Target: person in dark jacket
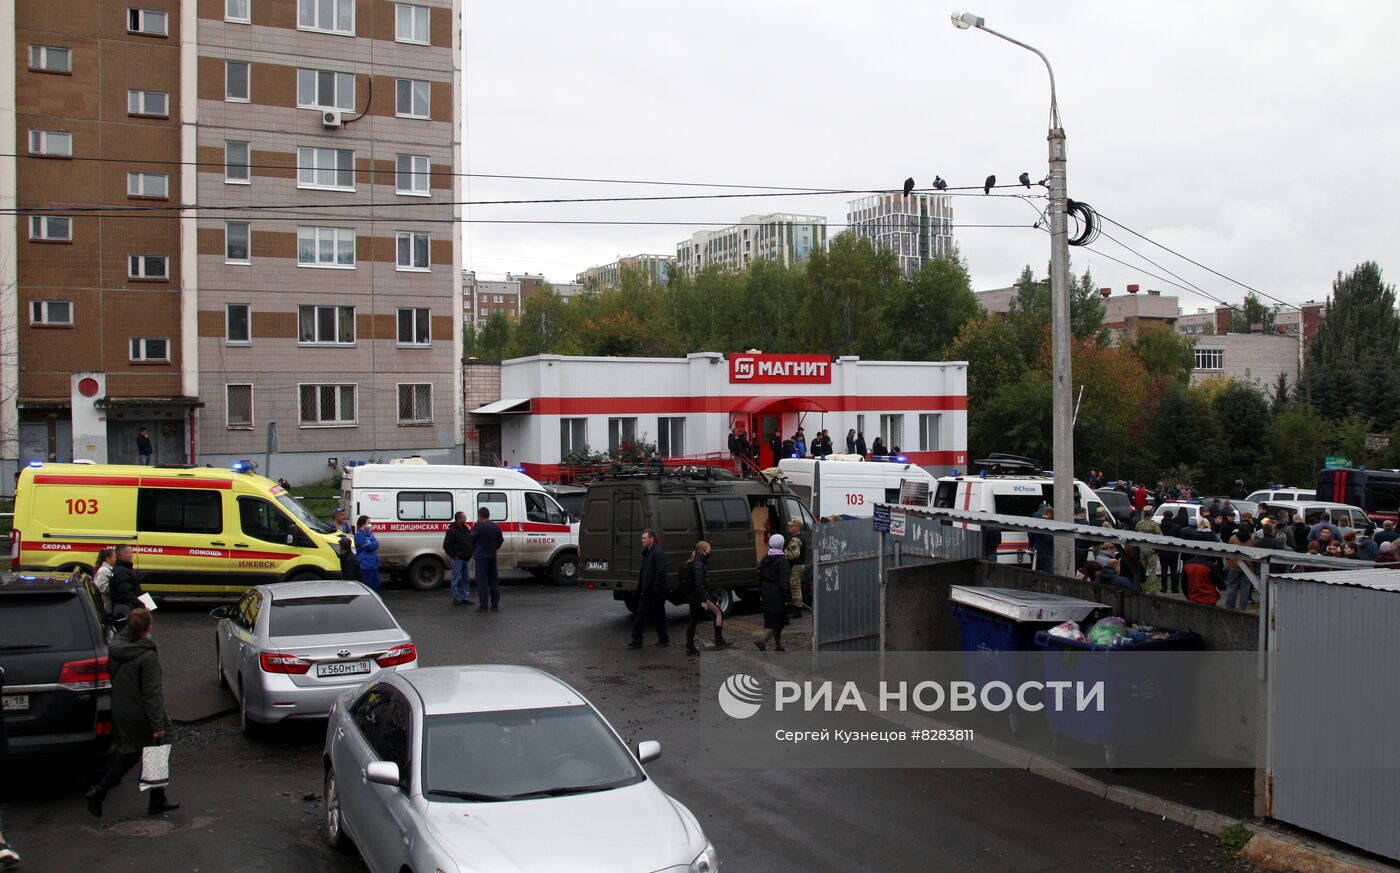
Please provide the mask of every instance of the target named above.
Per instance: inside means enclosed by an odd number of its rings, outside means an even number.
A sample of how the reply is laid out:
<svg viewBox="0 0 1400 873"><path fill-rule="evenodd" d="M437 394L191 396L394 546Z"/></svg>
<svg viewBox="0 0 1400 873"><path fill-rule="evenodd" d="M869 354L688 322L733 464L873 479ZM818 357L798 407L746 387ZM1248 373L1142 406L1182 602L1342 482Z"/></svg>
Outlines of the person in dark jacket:
<svg viewBox="0 0 1400 873"><path fill-rule="evenodd" d="M491 518L489 507L481 506L478 511L478 520L470 535L472 550L471 554L476 566L476 577L479 601L477 613L499 611L500 591L497 553L505 541L500 528Z"/></svg>
<svg viewBox="0 0 1400 873"><path fill-rule="evenodd" d="M723 614L708 588L707 562L712 547L704 540L698 542L688 562L681 570L683 577L681 589L687 594L689 613L686 634L686 655L698 655L699 651L694 642L695 632L700 620L707 614L713 614L713 633L715 649L729 648L732 644L723 637Z"/></svg>
<svg viewBox="0 0 1400 873"><path fill-rule="evenodd" d="M665 609L666 567L666 556L658 541L654 530L646 529L641 533L642 553L641 568L639 574L639 601L633 624L631 639L627 645L629 649L641 648L643 644L643 633L648 619L654 623L657 636L656 646L669 646L669 636Z"/></svg>
<svg viewBox="0 0 1400 873"><path fill-rule="evenodd" d="M1120 561L1116 559L1110 559L1102 567L1095 580L1099 584L1115 587L1134 593L1141 593L1140 587L1131 577L1123 575L1120 569Z"/></svg>
<svg viewBox="0 0 1400 873"><path fill-rule="evenodd" d="M21 862L21 856L6 840L3 833L3 821L0 821L0 867L8 868ZM3 709L0 709L0 765L4 764L8 754L8 740ZM5 670L0 666L0 693L3 692L5 680Z"/></svg>
<svg viewBox="0 0 1400 873"><path fill-rule="evenodd" d="M87 808L92 815L100 818L105 797L130 769L141 761L143 747L162 744L171 725L164 709L161 669L157 648L150 635L153 623L151 612L143 607L129 613L125 629L111 641L108 648L108 667L112 683L111 704L115 746L115 755L105 774L85 795ZM163 786L149 790L148 814L158 814L178 808L179 804L170 802Z"/></svg>
<svg viewBox="0 0 1400 873"><path fill-rule="evenodd" d="M443 549L451 561L451 595L453 605L471 605L470 594L470 574L472 553L471 528L467 521L466 513L458 511L445 533ZM480 593L480 581L477 589Z"/></svg>
<svg viewBox="0 0 1400 873"><path fill-rule="evenodd" d="M141 607L140 597L143 591L133 564L134 549L129 545L119 545L116 549L116 560L108 586L113 616L118 621L122 620L133 610Z"/></svg>
<svg viewBox="0 0 1400 873"><path fill-rule="evenodd" d="M769 548L758 568L760 583L760 598L764 621L764 633L754 640L754 645L761 651L766 651L768 639L773 638L775 651L785 651L781 639L781 632L788 622L785 600L789 589L790 565L784 551L785 542L783 536L776 534L769 537Z"/></svg>
<svg viewBox="0 0 1400 873"><path fill-rule="evenodd" d="M888 455L889 452L881 436L877 436L870 448L871 454L875 456L881 456Z"/></svg>
<svg viewBox="0 0 1400 873"><path fill-rule="evenodd" d="M152 465L153 445L147 429L143 427L139 429L135 442L140 465L147 466Z"/></svg>
<svg viewBox="0 0 1400 873"><path fill-rule="evenodd" d="M1029 543L1036 556L1036 570L1051 575L1055 573L1054 560L1054 536L1048 533L1030 532L1028 535ZM1040 517L1044 520L1053 521L1054 517L1053 507L1046 505L1041 511Z"/></svg>
<svg viewBox="0 0 1400 873"><path fill-rule="evenodd" d="M855 445L855 453L863 456L867 454L867 444L863 435L863 431L856 434Z"/></svg>
<svg viewBox="0 0 1400 873"><path fill-rule="evenodd" d="M373 526L367 515L362 515L357 519L354 544L359 566L360 580L368 587L377 592L381 590L378 553L379 543L373 532Z"/></svg>
<svg viewBox="0 0 1400 873"><path fill-rule="evenodd" d="M848 430L846 437L846 453L851 454L856 453L856 447L857 433L853 428Z"/></svg>

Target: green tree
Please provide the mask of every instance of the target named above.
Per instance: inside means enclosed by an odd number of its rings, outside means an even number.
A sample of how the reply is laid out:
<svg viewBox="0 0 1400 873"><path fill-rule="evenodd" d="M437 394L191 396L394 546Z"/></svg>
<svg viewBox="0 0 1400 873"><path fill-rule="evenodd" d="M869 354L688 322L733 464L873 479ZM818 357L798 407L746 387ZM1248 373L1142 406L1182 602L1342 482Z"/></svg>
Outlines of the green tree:
<svg viewBox="0 0 1400 873"><path fill-rule="evenodd" d="M1307 487L1312 485L1327 453L1329 440L1329 426L1314 407L1299 403L1296 408L1285 410L1274 416L1269 428L1267 441L1272 477L1275 481Z"/></svg>
<svg viewBox="0 0 1400 873"><path fill-rule="evenodd" d="M980 409L970 409L969 436L970 457L978 457L991 452L1003 452L1022 455L1049 464L1053 456L1052 384L1034 371L1026 371L1020 378L1003 387L984 401Z"/></svg>
<svg viewBox="0 0 1400 873"><path fill-rule="evenodd" d="M1308 348L1308 360L1303 377L1306 395L1328 419L1342 418L1357 412L1365 385L1364 374L1378 367L1394 367L1400 347L1400 316L1396 311L1395 287L1385 284L1380 267L1370 260L1359 265L1346 275L1338 274L1329 308Z"/></svg>
<svg viewBox="0 0 1400 873"><path fill-rule="evenodd" d="M1267 399L1257 388L1237 380L1232 380L1212 397L1211 405L1218 429L1223 438L1215 444L1216 452L1205 460L1205 466L1219 472L1218 480L1222 483L1236 478L1255 479L1266 474L1261 468L1268 455L1267 445L1260 437L1269 431L1271 417Z"/></svg>
<svg viewBox="0 0 1400 873"><path fill-rule="evenodd" d="M885 323L887 335L882 345L885 355L894 360L942 360L946 350L965 324L978 315L979 308L971 288L970 279L964 265L954 258L940 258L925 263L910 281L898 283L887 301Z"/></svg>
<svg viewBox="0 0 1400 873"><path fill-rule="evenodd" d="M1254 293L1250 292L1246 296L1241 307L1231 309L1227 329L1228 333L1251 333L1254 325L1261 325L1263 333L1273 333L1276 319L1276 311L1262 302Z"/></svg>
<svg viewBox="0 0 1400 873"><path fill-rule="evenodd" d="M1048 344L1052 320L1050 283L1048 279L1036 280L1031 267L1026 265L1016 283L1017 295L1012 301L1007 317L1016 328L1022 351L1027 360L1035 360L1042 346ZM1070 311L1071 333L1075 340L1103 340L1100 336L1105 309L1090 272L1086 272L1076 280L1071 272L1070 289Z"/></svg>
<svg viewBox="0 0 1400 873"><path fill-rule="evenodd" d="M1187 383L1194 368L1194 354L1195 338L1179 334L1166 326L1150 326L1138 330L1133 340L1125 347L1141 361L1151 378L1163 382Z"/></svg>
<svg viewBox="0 0 1400 873"><path fill-rule="evenodd" d="M884 304L894 286L903 281L896 256L890 250L874 248L870 241L846 231L835 237L828 252L816 251L806 267L809 295L799 321L799 340L802 347L810 352L825 352L835 356L851 354L877 358Z"/></svg>
<svg viewBox="0 0 1400 873"><path fill-rule="evenodd" d="M1018 348L1015 330L1006 320L994 315L970 320L964 324L944 355L948 361L963 361L967 363L967 388L969 412L969 448L976 452L1000 451L997 429L1000 418L992 412L991 405L1008 387L1018 382L1027 371L1027 365Z"/></svg>
<svg viewBox="0 0 1400 873"><path fill-rule="evenodd" d="M499 361L504 359L505 352L510 342L511 324L506 315L499 310L490 315L478 335L476 341L477 357L487 361Z"/></svg>
<svg viewBox="0 0 1400 873"><path fill-rule="evenodd" d="M565 301L547 283L542 289L528 296L523 305L521 315L511 330L507 353L509 357L522 357L555 352L563 334Z"/></svg>
<svg viewBox="0 0 1400 873"><path fill-rule="evenodd" d="M477 332L473 324L470 320L464 320L463 329L463 341L462 358L464 362L476 355L477 337Z"/></svg>

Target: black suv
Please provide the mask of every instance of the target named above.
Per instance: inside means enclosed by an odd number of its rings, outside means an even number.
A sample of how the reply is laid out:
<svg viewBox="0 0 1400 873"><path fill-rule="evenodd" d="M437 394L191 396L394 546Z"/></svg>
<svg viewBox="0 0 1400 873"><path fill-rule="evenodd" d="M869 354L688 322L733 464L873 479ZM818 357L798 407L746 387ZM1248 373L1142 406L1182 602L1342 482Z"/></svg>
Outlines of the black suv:
<svg viewBox="0 0 1400 873"><path fill-rule="evenodd" d="M62 575L4 574L0 576L0 667L3 671L3 712L11 757L107 753L112 741L111 684L108 670L106 636L100 597L84 574Z"/></svg>

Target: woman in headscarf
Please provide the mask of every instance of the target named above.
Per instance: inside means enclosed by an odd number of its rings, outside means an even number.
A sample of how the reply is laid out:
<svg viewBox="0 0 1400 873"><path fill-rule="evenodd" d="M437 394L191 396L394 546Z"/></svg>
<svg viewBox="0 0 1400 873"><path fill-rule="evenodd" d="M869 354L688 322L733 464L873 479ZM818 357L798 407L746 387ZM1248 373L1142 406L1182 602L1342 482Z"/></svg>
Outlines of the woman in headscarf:
<svg viewBox="0 0 1400 873"><path fill-rule="evenodd" d="M760 579L760 599L764 620L764 633L753 642L760 651L766 651L768 640L773 638L775 651L785 651L781 638L782 629L789 623L784 600L789 592L790 564L784 552L785 539L782 535L774 534L768 540L769 549L757 569Z"/></svg>

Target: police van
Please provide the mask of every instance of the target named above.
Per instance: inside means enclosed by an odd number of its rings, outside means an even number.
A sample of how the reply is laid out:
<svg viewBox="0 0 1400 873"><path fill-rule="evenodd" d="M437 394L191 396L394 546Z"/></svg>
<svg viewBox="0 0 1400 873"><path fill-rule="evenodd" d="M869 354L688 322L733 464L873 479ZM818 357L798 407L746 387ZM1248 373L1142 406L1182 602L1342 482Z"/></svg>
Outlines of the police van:
<svg viewBox="0 0 1400 873"><path fill-rule="evenodd" d="M405 572L406 581L417 590L431 590L444 584L449 561L442 549L444 535L456 512L465 512L469 524L475 525L480 508L486 508L503 533L504 543L498 553L498 566L503 569L526 569L561 586L578 583L578 525L540 483L516 469L495 467L409 463L401 464L365 464L349 468L342 482L342 506L353 521L368 515L378 540L381 569Z"/></svg>
<svg viewBox="0 0 1400 873"><path fill-rule="evenodd" d="M1054 494L1053 476L1042 471L1036 462L1024 457L1002 454L991 454L986 459L973 461L982 470L976 475L939 477L934 497L935 506L974 512L1031 517L1044 506L1053 506ZM998 563L1031 565L1034 557L1026 531L988 531L985 537L987 554L994 552ZM1099 509L1104 507L1102 499L1083 482L1075 479L1075 508L1086 507L1090 519L1097 518ZM956 526L971 530L982 530L978 524L955 522Z"/></svg>
<svg viewBox="0 0 1400 873"><path fill-rule="evenodd" d="M857 454L853 460L780 459L779 466L792 490L820 517L843 515L872 518L876 504L899 504L915 506L928 506L937 484L935 477L916 464L892 460L860 460ZM817 502L813 504L813 483L819 475Z"/></svg>
<svg viewBox="0 0 1400 873"><path fill-rule="evenodd" d="M254 472L255 465L241 461L231 469L52 463L33 462L21 471L16 488L14 524L11 536L11 567L92 572L101 548L130 544L143 589L155 593L239 594L249 586L287 580L340 578L340 564L334 546L337 538L278 484Z"/></svg>

